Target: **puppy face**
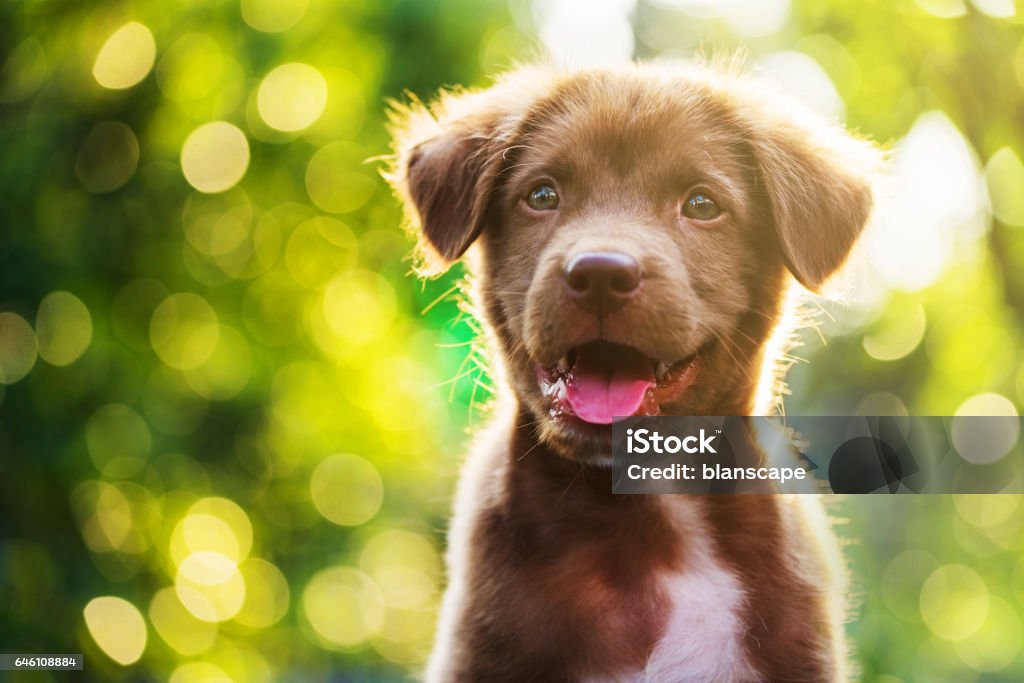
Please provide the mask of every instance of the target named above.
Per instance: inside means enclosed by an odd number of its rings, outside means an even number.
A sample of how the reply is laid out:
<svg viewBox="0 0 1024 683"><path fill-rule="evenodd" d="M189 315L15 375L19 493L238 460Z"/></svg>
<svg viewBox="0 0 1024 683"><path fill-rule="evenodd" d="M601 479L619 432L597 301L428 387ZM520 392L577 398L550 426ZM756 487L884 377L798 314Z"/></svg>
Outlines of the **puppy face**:
<svg viewBox="0 0 1024 683"><path fill-rule="evenodd" d="M618 71L589 71L564 74L533 70L518 72L484 93L449 97L432 113L417 110L398 134L398 162L393 179L434 255L445 264L479 241L478 298L505 362L505 370L520 403L531 412L541 437L567 456L587 458L606 456L613 416L662 414L749 415L765 342L773 330L790 273L811 289L840 266L867 217L871 200L867 177L872 151L816 121L745 89L747 85L714 72L636 67Z"/></svg>

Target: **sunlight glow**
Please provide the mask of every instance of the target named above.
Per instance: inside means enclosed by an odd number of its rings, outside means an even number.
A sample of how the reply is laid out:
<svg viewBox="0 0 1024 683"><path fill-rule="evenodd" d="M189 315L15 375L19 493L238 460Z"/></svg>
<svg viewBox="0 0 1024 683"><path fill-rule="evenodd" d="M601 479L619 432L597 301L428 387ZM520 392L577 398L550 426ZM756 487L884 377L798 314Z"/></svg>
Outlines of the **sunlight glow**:
<svg viewBox="0 0 1024 683"><path fill-rule="evenodd" d="M968 257L973 253L968 249L985 231L984 197L979 165L968 143L945 114L932 110L921 115L906 136L897 144L886 192L880 199L875 219L863 238L873 268L884 284L906 291L917 291L935 282L954 259Z"/></svg>
<svg viewBox="0 0 1024 683"><path fill-rule="evenodd" d="M652 0L655 4L676 9L698 18L717 18L725 21L733 31L742 36L752 37L770 35L783 29L790 17L791 11L790 0Z"/></svg>
<svg viewBox="0 0 1024 683"><path fill-rule="evenodd" d="M804 53L795 51L783 51L768 54L758 60L754 70L782 92L794 98L809 109L828 119L841 120L845 117L845 105L830 77L818 62Z"/></svg>
<svg viewBox="0 0 1024 683"><path fill-rule="evenodd" d="M614 0L609 2L593 3L586 0L535 0L533 7L541 39L548 54L558 64L566 66L592 66L625 63L632 59L634 48L634 36L629 17L635 6L635 0Z"/></svg>

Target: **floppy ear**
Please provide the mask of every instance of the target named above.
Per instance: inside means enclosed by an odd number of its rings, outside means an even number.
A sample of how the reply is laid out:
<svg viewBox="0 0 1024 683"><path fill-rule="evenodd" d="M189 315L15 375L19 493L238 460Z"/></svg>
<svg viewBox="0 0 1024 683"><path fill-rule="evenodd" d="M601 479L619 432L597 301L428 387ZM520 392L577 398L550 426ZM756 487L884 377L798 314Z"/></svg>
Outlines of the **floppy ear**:
<svg viewBox="0 0 1024 683"><path fill-rule="evenodd" d="M429 109L416 101L411 107L394 107L392 132L396 154L394 167L385 174L405 206L408 223L420 232L420 246L426 272L434 274L442 271L463 254L482 231L489 205L497 186L497 180L505 163L504 155L521 115L531 98L516 82L524 80L513 75L485 91L466 93L445 93Z"/></svg>
<svg viewBox="0 0 1024 683"><path fill-rule="evenodd" d="M788 268L800 283L812 291L818 290L827 278L842 266L867 222L872 209L874 179L881 164L881 152L875 147L801 110L775 111L776 105L770 104L767 113L763 107L757 110L756 119L751 122L750 140L758 166L757 185L766 195L771 208L771 217L782 256Z"/></svg>
<svg viewBox="0 0 1024 683"><path fill-rule="evenodd" d="M415 211L423 238L446 266L460 257L481 232L488 203L500 166L500 151L495 150L490 131L483 129L465 128L460 124L452 130L415 147L408 156L405 169L405 181L409 201Z"/></svg>

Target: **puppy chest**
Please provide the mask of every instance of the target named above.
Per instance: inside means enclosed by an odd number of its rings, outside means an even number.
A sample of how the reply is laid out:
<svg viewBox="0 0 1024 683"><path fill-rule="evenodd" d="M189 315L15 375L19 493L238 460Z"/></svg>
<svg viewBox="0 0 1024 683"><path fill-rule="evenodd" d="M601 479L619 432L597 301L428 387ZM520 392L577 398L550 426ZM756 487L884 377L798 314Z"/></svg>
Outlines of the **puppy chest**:
<svg viewBox="0 0 1024 683"><path fill-rule="evenodd" d="M646 683L677 683L705 681L750 681L758 678L750 665L744 649L743 590L735 576L709 554L701 552L691 556L685 571L663 578L663 589L671 604L670 616L642 675L637 680Z"/></svg>

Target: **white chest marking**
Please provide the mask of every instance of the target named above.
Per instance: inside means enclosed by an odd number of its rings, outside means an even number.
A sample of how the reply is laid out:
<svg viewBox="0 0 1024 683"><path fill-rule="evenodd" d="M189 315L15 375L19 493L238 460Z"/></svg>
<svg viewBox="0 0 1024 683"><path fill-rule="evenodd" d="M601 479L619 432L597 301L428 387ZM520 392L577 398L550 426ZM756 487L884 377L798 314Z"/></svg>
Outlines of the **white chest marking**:
<svg viewBox="0 0 1024 683"><path fill-rule="evenodd" d="M663 579L666 592L672 604L672 612L663 634L638 681L644 683L735 683L759 680L744 651L742 640L744 626L741 615L745 595L736 576L715 556L706 525L694 507L682 504L680 511L680 523L687 540L685 566L680 573L669 575Z"/></svg>

